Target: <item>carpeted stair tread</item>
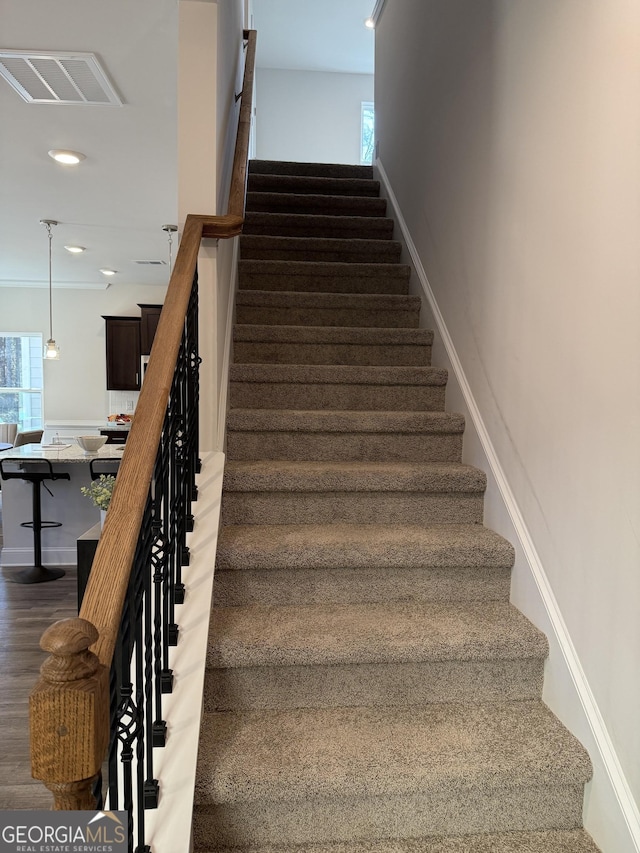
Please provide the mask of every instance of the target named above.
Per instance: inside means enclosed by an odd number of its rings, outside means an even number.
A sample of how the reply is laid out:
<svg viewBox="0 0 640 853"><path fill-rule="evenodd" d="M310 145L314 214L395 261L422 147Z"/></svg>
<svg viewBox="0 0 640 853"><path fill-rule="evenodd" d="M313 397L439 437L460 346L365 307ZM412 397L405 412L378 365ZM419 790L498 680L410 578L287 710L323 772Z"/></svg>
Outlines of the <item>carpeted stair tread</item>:
<svg viewBox="0 0 640 853"><path fill-rule="evenodd" d="M235 342L296 343L314 344L318 345L329 344L371 345L386 346L413 345L427 347L432 345L434 333L430 330L415 328L356 327L304 326L278 326L259 324L235 324L233 337Z"/></svg>
<svg viewBox="0 0 640 853"><path fill-rule="evenodd" d="M255 569L270 570L288 569L297 570L302 568L314 570L332 569L403 568L493 567L511 569L514 559L514 549L510 543L493 531L481 525L428 525L308 524L286 525L232 525L221 528L216 559L217 570L240 571Z"/></svg>
<svg viewBox="0 0 640 853"><path fill-rule="evenodd" d="M238 461L230 459L225 468L223 489L229 494L233 492L394 492L407 492L483 493L486 487L486 474L479 469L460 463L319 462L309 461L263 460Z"/></svg>
<svg viewBox="0 0 640 853"><path fill-rule="evenodd" d="M245 290L239 292L236 299L236 320L238 324L259 325L312 326L383 328L417 328L419 324L420 301L418 297L390 294L313 293L309 292L284 292L265 290Z"/></svg>
<svg viewBox="0 0 640 853"><path fill-rule="evenodd" d="M315 176L339 178L344 177L367 179L373 179L373 167L367 165L316 163L290 161L254 160L249 161L249 174L291 175L302 176Z"/></svg>
<svg viewBox="0 0 640 853"><path fill-rule="evenodd" d="M240 255L242 259L286 260L369 263L373 262L394 264L400 261L401 244L395 240L365 239L354 238L347 239L316 237L289 237L246 235L240 235Z"/></svg>
<svg viewBox="0 0 640 853"><path fill-rule="evenodd" d="M482 522L486 475L478 469L456 462L296 461L278 460L228 460L223 478L222 523L229 524L351 523L356 524L402 523L449 524Z"/></svg>
<svg viewBox="0 0 640 853"><path fill-rule="evenodd" d="M346 196L368 196L379 197L380 182L367 178L353 177L334 177L266 174L250 173L248 177L247 188L248 192L268 192L303 193Z"/></svg>
<svg viewBox="0 0 640 853"><path fill-rule="evenodd" d="M445 386L447 381L447 370L440 368L428 367L308 365L232 364L230 368L230 382L267 383L278 383L366 385L378 386L383 385L402 385L419 386L428 385Z"/></svg>
<svg viewBox="0 0 640 853"><path fill-rule="evenodd" d="M371 310L386 311L400 310L416 312L420 311L420 297L408 295L384 294L317 293L299 292L281 292L250 290L238 292L237 299L237 306L292 308L298 307L305 308L332 308L336 310L353 309L360 311Z"/></svg>
<svg viewBox="0 0 640 853"><path fill-rule="evenodd" d="M385 199L366 196L337 196L317 194L264 192L248 192L246 202L246 210L253 212L264 212L317 214L321 215L327 212L334 216L385 216L387 204Z"/></svg>
<svg viewBox="0 0 640 853"><path fill-rule="evenodd" d="M368 412L319 410L315 411L262 409L232 409L227 416L227 459L249 460L253 459L319 461L461 462L464 416L440 412Z"/></svg>
<svg viewBox="0 0 640 853"><path fill-rule="evenodd" d="M310 261L271 260L239 260L238 267L240 289L248 289L364 293L391 293L408 294L410 266L402 264L356 263Z"/></svg>
<svg viewBox="0 0 640 853"><path fill-rule="evenodd" d="M253 846L199 850L198 853L599 853L599 849L584 830L550 830L539 832L513 832L458 836L358 842L340 842L321 844Z"/></svg>
<svg viewBox="0 0 640 853"><path fill-rule="evenodd" d="M266 431L326 432L337 433L353 432L398 434L403 433L435 434L455 432L463 433L465 424L463 415L445 412L386 412L382 411L360 412L342 410L328 411L238 409L229 411L227 425L229 430Z"/></svg>
<svg viewBox="0 0 640 853"><path fill-rule="evenodd" d="M522 787L577 786L588 782L592 768L585 750L540 701L479 704L448 704L406 708L343 708L209 713L204 715L201 734L201 750L195 790L195 803L238 803L286 801L293 804L309 798L346 798L435 793L458 798L476 790Z"/></svg>
<svg viewBox="0 0 640 853"><path fill-rule="evenodd" d="M234 359L236 363L318 364L378 366L429 366L431 362L432 333L428 330L403 326L387 328L380 326L283 325L248 324L244 323L234 326Z"/></svg>
<svg viewBox="0 0 640 853"><path fill-rule="evenodd" d="M391 410L444 411L447 371L426 366L377 366L318 364L245 363L230 365L230 408L280 409L291 408L309 410Z"/></svg>
<svg viewBox="0 0 640 853"><path fill-rule="evenodd" d="M547 639L523 615L507 602L446 602L442 603L391 602L342 605L337 604L274 607L256 606L213 608L207 662L208 667L298 666L449 661L487 661L497 659L545 658L548 653Z"/></svg>
<svg viewBox="0 0 640 853"><path fill-rule="evenodd" d="M309 213L292 213L254 212L248 211L245 216L243 228L243 235L259 235L300 237L351 238L381 240L391 240L394 226L393 220L383 217L348 215L333 215Z"/></svg>

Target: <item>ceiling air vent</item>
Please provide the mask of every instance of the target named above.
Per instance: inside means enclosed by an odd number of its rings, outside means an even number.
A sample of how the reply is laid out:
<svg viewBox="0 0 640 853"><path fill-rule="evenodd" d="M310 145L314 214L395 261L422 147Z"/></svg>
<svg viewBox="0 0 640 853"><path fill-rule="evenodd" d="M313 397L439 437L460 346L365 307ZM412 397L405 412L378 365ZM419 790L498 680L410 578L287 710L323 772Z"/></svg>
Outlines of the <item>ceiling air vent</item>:
<svg viewBox="0 0 640 853"><path fill-rule="evenodd" d="M167 265L167 261L157 260L135 260L134 263L141 265Z"/></svg>
<svg viewBox="0 0 640 853"><path fill-rule="evenodd" d="M122 101L113 88L95 55L90 53L63 53L59 52L37 53L30 51L8 50L0 49L0 74L24 100L30 103L40 103L70 105L122 105Z"/></svg>

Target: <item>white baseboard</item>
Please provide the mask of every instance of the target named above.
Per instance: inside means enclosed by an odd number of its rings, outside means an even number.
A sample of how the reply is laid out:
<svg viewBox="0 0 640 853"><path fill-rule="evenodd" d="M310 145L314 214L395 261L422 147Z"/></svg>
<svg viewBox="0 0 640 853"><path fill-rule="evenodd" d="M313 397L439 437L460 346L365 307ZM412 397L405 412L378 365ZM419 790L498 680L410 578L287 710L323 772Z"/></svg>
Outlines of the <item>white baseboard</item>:
<svg viewBox="0 0 640 853"><path fill-rule="evenodd" d="M183 569L183 579L186 589L185 603L176 609L181 640L176 647L170 649L170 665L173 671L174 691L163 697L163 714L167 724L167 743L163 749L154 750L154 772L160 784L161 793L158 808L145 811L145 841L155 853L189 853L194 790L200 726L202 711L205 668L212 597L213 573L219 525L224 459L223 453L212 452L202 454L202 468L197 477L198 499L193 505L195 523L193 532L186 536L191 558L189 566Z"/></svg>
<svg viewBox="0 0 640 853"><path fill-rule="evenodd" d="M381 161L376 160L375 172L381 183L381 192L393 210L389 211L401 233L393 236L403 244L403 261L410 264L419 282L424 305L443 346L435 348L439 355L438 366L449 369L447 395L448 407L462 412L466 416L465 459L486 471L488 478L486 501L490 508L486 522L514 545L516 552L512 601L549 639L550 653L545 672L544 701L590 752L595 775L585 790L584 825L604 853L640 853L640 813L622 769L604 720L593 695L543 566L495 450L409 230Z"/></svg>
<svg viewBox="0 0 640 853"><path fill-rule="evenodd" d="M0 553L0 566L5 567L28 567L33 565L33 551L32 547L26 548L3 547ZM77 562L77 548L49 548L43 547L42 552L42 561L45 566L75 566Z"/></svg>

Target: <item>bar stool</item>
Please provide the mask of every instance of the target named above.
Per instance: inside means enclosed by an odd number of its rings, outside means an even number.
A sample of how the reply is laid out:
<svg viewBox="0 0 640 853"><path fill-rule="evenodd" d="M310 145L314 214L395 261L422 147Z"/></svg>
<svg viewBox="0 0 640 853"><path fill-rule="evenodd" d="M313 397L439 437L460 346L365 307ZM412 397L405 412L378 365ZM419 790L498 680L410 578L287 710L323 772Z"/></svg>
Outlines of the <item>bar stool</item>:
<svg viewBox="0 0 640 853"><path fill-rule="evenodd" d="M32 520L24 522L19 525L33 530L33 567L17 573L9 579L14 582L24 584L42 583L54 580L64 576L64 570L47 568L42 565L41 530L49 528L60 527L62 523L51 521L43 521L41 515L41 484L52 495L45 481L70 480L70 473L54 473L50 460L29 460L5 459L0 461L0 476L2 480L21 479L32 484Z"/></svg>
<svg viewBox="0 0 640 853"><path fill-rule="evenodd" d="M118 471L121 460L121 457L98 457L90 460L89 465L91 480L96 480L103 475L109 475L116 476Z"/></svg>

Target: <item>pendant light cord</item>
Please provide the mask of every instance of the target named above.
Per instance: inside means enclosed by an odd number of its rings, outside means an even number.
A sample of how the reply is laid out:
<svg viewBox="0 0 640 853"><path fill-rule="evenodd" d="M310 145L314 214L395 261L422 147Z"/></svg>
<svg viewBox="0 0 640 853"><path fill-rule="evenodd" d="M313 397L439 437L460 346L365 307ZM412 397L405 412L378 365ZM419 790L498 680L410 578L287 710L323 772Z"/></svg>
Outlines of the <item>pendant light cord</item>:
<svg viewBox="0 0 640 853"><path fill-rule="evenodd" d="M47 233L48 231L49 251L48 257L49 267L49 308L50 330L50 340L53 340L52 325L52 233L50 224L46 222Z"/></svg>

